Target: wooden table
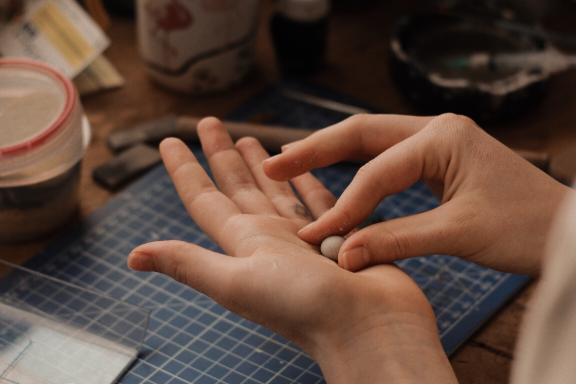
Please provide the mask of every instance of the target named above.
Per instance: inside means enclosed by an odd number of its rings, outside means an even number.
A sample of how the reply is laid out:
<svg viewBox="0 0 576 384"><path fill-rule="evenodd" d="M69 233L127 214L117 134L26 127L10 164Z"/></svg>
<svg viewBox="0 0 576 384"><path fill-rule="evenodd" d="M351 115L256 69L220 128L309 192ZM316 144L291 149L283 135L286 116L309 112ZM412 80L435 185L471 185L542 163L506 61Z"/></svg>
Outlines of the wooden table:
<svg viewBox="0 0 576 384"><path fill-rule="evenodd" d="M112 157L104 144L111 130L130 126L134 123L161 116L168 113L223 116L247 99L278 79L268 28L267 19L270 13L270 4L265 2L257 42L257 69L244 84L222 94L197 97L176 94L159 88L149 81L137 51L134 26L131 20L114 18L109 34L113 43L106 54L125 77L126 85L119 90L86 97L82 100L93 129L93 139L85 159L81 184L81 214L86 215L105 204L112 195L95 185L90 176L93 168ZM334 10L329 48L329 66L325 71L311 80L366 101L382 110L397 113L411 113L411 109L397 92L389 76L387 66L387 42L393 20L399 15L414 8L410 1L386 2L367 1L361 4L341 6ZM576 110L576 73L565 73L552 80L548 95L540 106L511 123L488 127L498 138L511 145L532 149L543 149L554 152L571 143L576 143L576 116L572 111ZM527 289L507 306L453 356L451 360L458 377L462 383L506 383L508 379L518 327L534 287ZM21 263L43 248L48 240L28 244L0 247L0 256Z"/></svg>

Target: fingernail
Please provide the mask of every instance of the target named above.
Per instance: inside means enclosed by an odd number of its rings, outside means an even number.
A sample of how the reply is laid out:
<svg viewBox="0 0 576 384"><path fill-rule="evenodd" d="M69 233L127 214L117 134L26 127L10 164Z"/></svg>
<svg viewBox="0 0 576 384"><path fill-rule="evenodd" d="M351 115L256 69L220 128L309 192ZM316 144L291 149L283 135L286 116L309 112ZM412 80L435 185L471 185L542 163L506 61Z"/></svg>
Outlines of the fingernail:
<svg viewBox="0 0 576 384"><path fill-rule="evenodd" d="M363 268L369 264L370 258L369 252L364 246L360 246L351 249L344 252L342 256L342 261L341 263L344 268L350 271L356 271Z"/></svg>
<svg viewBox="0 0 576 384"><path fill-rule="evenodd" d="M301 228L297 233L299 236L303 234L307 234L305 233L308 232L313 225L315 223L310 223Z"/></svg>
<svg viewBox="0 0 576 384"><path fill-rule="evenodd" d="M318 233L317 229L315 229L316 225L316 221L311 223L301 228L297 233L299 237L307 239L307 241L309 241L311 236L316 242L316 240L321 241L322 239L328 235L329 234L327 234L323 232Z"/></svg>
<svg viewBox="0 0 576 384"><path fill-rule="evenodd" d="M277 159L282 155L280 154L276 154L278 155L275 155L264 160L264 162L268 163L273 161Z"/></svg>
<svg viewBox="0 0 576 384"><path fill-rule="evenodd" d="M284 151L292 147L298 143L302 141L303 140L297 140L289 143L285 144L281 146L281 150Z"/></svg>
<svg viewBox="0 0 576 384"><path fill-rule="evenodd" d="M128 259L128 267L133 270L140 271L149 271L153 270L153 266L152 259L148 254L138 251L134 251L129 254Z"/></svg>

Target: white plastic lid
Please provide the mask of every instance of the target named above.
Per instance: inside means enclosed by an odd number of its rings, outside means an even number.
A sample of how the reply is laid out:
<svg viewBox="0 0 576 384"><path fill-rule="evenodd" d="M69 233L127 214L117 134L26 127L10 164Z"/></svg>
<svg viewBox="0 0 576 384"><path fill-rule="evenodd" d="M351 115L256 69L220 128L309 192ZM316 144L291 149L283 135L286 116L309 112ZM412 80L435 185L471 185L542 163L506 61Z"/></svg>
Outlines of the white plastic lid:
<svg viewBox="0 0 576 384"><path fill-rule="evenodd" d="M49 67L40 63L9 59L0 61L0 158L8 156L18 156L35 149L54 136L62 129L75 104L75 93L70 81Z"/></svg>
<svg viewBox="0 0 576 384"><path fill-rule="evenodd" d="M293 20L303 22L311 22L316 21L324 17L328 14L330 7L330 0L279 0L277 7L278 7L278 11L287 17Z"/></svg>

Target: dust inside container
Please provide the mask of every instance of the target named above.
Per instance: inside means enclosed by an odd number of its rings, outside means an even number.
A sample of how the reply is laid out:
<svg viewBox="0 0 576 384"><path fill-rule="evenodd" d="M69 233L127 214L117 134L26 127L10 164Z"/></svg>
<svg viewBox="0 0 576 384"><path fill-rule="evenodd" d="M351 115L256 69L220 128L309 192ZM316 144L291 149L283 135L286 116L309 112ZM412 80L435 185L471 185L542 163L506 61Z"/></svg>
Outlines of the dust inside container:
<svg viewBox="0 0 576 384"><path fill-rule="evenodd" d="M70 219L77 207L81 162L90 138L90 127L84 115L76 90L70 81L54 69L42 63L23 59L0 59L0 243L16 242L35 239L54 231Z"/></svg>

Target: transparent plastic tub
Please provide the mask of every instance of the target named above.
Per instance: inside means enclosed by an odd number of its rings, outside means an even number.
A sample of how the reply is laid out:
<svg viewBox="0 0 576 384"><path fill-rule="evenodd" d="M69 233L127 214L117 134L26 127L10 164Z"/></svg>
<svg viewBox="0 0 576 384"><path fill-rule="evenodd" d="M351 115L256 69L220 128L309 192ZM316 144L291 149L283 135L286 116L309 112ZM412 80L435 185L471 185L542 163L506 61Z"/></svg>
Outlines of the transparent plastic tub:
<svg viewBox="0 0 576 384"><path fill-rule="evenodd" d="M70 81L58 72L45 64L24 59L0 59L0 243L16 242L38 238L53 231L65 223L77 209L80 165L90 138L90 126L84 115L76 90Z"/></svg>
<svg viewBox="0 0 576 384"><path fill-rule="evenodd" d="M117 381L137 357L147 332L149 311L104 295L4 261L0 259L0 382L24 384L109 384Z"/></svg>

